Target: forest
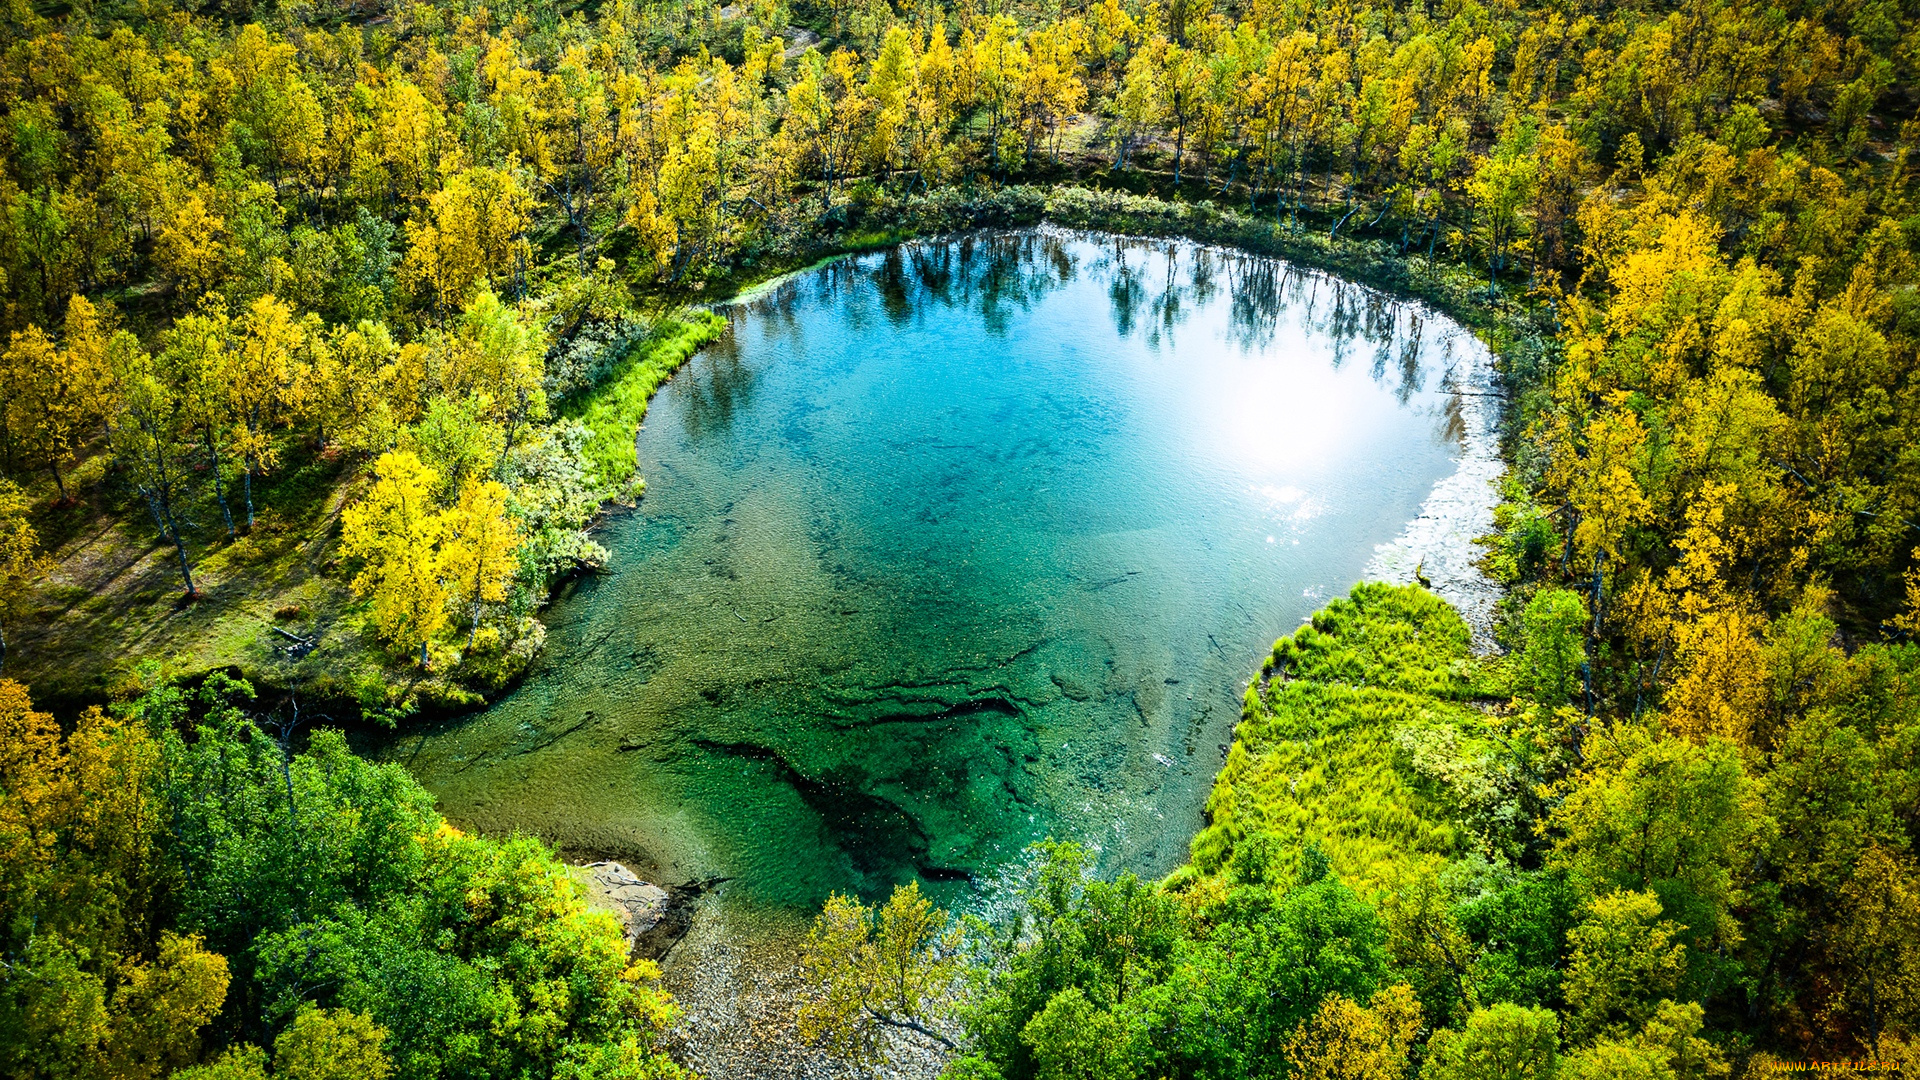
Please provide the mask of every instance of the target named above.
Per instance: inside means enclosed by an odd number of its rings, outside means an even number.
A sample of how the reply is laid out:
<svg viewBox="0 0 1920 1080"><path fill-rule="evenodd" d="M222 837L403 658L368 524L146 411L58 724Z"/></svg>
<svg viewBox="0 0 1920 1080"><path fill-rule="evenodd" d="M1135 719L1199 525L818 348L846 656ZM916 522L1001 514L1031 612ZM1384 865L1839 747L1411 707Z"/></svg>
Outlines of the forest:
<svg viewBox="0 0 1920 1080"><path fill-rule="evenodd" d="M0 1070L10 1077L645 1078L683 1075L664 1047L676 1007L538 839L463 835L400 767L356 758L338 730L472 705L511 683L541 647L540 611L556 584L605 561L590 531L603 505L637 497L631 436L652 391L725 321L696 305L827 255L940 231L1035 222L1193 236L1313 262L1439 303L1495 347L1505 382L1507 480L1485 564L1504 586L1497 657L1474 656L1460 617L1423 590L1364 584L1280 642L1257 674L1189 864L1164 881L1101 878L1089 853L1065 843L1034 851L1015 916L997 925L949 917L911 886L890 897L836 897L814 924L801 1029L860 1073L915 1039L949 1053L952 1080L1720 1078L1866 1059L1884 1073L1920 1064L1920 263L1920 7L1911 0L1091 0L994 3L374 0L11 0L0 20L0 867Z"/></svg>

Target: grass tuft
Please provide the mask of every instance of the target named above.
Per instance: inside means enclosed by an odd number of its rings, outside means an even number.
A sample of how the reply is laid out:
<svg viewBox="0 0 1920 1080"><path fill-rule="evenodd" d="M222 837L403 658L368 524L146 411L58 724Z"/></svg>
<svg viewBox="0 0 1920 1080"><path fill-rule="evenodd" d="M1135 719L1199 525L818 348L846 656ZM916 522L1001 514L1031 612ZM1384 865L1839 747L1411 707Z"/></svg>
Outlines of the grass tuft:
<svg viewBox="0 0 1920 1080"><path fill-rule="evenodd" d="M1470 655L1468 627L1451 606L1420 587L1363 583L1316 614L1310 624L1276 643L1271 658L1246 694L1242 720L1207 804L1209 824L1192 840L1192 872L1212 874L1233 869L1236 854L1253 846L1283 874L1290 874L1300 854L1316 842L1345 880L1364 892L1391 882L1404 862L1458 856L1471 839L1416 774L1397 741L1403 732L1417 728L1450 728L1461 738L1472 739L1484 719L1470 700L1496 692L1497 670Z"/></svg>

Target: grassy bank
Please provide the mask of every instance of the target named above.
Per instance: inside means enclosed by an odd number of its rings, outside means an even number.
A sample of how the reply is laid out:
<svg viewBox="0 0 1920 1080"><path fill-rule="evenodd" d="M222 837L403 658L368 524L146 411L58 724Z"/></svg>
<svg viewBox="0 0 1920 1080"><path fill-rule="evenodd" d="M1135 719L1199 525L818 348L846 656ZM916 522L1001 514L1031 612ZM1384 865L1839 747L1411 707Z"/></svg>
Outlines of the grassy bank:
<svg viewBox="0 0 1920 1080"><path fill-rule="evenodd" d="M1412 866L1460 856L1481 846L1445 779L1481 759L1486 742L1501 737L1504 721L1484 704L1502 699L1504 662L1471 655L1468 627L1448 604L1419 587L1363 583L1315 614L1309 624L1280 640L1245 694L1242 718L1207 805L1209 824L1192 841L1192 863L1174 876L1176 883L1195 875L1245 875L1255 862L1281 877L1291 877L1302 852L1318 843L1342 878L1365 892L1386 885Z"/></svg>
<svg viewBox="0 0 1920 1080"><path fill-rule="evenodd" d="M593 474L609 491L626 492L634 487L636 468L634 438L653 394L694 352L726 331L727 319L711 311L696 311L661 320L640 346L631 351L600 385L561 409L563 415L584 423L591 434L584 451Z"/></svg>
<svg viewBox="0 0 1920 1080"><path fill-rule="evenodd" d="M257 526L236 538L215 537L192 544L199 595L191 601L180 598L171 546L157 543L141 509L113 483L104 454L93 453L69 479L79 497L67 503L44 503L36 521L55 568L35 590L4 674L31 685L41 703L70 716L89 703L127 699L163 682L224 669L239 673L267 694L297 688L305 702L341 722L363 713L387 714L395 705L432 712L473 707L500 687L469 685L462 670L421 672L386 648L363 624L367 605L353 595L339 548L341 510L360 495L367 478L347 457L323 456L267 478L255 490L262 509ZM610 497L628 497L636 488L633 438L652 393L699 348L725 331L724 317L697 310L658 318L650 331L595 385L556 410L588 428L585 453L594 483Z"/></svg>

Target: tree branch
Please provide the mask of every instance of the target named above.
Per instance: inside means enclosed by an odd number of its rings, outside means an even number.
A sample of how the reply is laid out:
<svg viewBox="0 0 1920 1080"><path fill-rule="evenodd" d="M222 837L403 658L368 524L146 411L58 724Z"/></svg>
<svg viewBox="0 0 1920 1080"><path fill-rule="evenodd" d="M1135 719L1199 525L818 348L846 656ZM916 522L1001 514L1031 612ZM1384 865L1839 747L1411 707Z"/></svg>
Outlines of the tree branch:
<svg viewBox="0 0 1920 1080"><path fill-rule="evenodd" d="M915 1032L935 1041L945 1048L951 1050L957 1050L956 1044L940 1034L914 1021L899 1019L879 1011L868 1005L865 1009L871 1017L882 1024Z"/></svg>

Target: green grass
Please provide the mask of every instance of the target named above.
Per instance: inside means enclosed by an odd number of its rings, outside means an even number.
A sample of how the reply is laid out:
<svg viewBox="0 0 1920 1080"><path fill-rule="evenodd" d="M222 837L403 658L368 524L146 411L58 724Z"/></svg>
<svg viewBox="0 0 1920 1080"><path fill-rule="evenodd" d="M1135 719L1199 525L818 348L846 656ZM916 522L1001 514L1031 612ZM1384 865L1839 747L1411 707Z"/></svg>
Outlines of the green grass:
<svg viewBox="0 0 1920 1080"><path fill-rule="evenodd" d="M717 313L701 310L661 321L603 382L586 393L562 413L585 424L591 434L584 451L596 476L610 492L626 493L633 483L637 467L634 440L652 395L664 381L701 347L719 336L728 326L727 320Z"/></svg>
<svg viewBox="0 0 1920 1080"><path fill-rule="evenodd" d="M1470 655L1468 626L1447 603L1418 587L1363 583L1316 614L1311 623L1279 642L1246 695L1242 721L1207 804L1209 824L1193 839L1191 873L1214 874L1234 869L1236 854L1258 847L1272 866L1287 874L1309 844L1318 843L1342 877L1363 892L1387 886L1410 864L1458 856L1472 840L1443 798L1417 773L1404 747L1406 735L1431 728L1470 750L1487 720L1472 701L1497 692L1499 669Z"/></svg>

